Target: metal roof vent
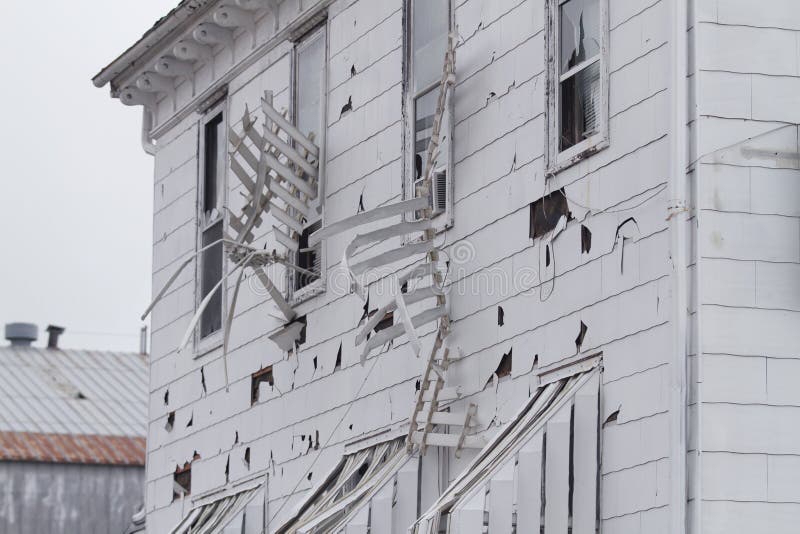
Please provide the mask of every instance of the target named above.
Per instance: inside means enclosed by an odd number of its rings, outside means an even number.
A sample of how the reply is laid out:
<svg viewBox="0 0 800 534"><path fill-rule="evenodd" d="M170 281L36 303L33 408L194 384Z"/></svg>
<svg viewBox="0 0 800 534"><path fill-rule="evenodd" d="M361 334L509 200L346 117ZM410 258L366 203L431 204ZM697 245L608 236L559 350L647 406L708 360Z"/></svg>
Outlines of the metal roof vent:
<svg viewBox="0 0 800 534"><path fill-rule="evenodd" d="M48 325L46 329L48 333L48 340L47 349L58 349L58 343L59 337L65 330L65 328L53 325Z"/></svg>
<svg viewBox="0 0 800 534"><path fill-rule="evenodd" d="M5 326L5 337L11 344L11 346L24 347L30 347L34 341L36 341L38 337L38 328L36 324L19 322L17 323L7 323Z"/></svg>

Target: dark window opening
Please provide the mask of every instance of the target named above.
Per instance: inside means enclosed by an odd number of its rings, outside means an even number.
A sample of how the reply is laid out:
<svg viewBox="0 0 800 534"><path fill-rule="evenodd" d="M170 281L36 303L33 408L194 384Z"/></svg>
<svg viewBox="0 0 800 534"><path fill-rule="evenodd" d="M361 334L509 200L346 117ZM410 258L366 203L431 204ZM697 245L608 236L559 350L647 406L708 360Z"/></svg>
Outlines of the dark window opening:
<svg viewBox="0 0 800 534"><path fill-rule="evenodd" d="M251 375L251 406L259 401L259 392L261 383L268 383L271 387L274 386L274 378L272 369L272 365L267 367L256 372Z"/></svg>
<svg viewBox="0 0 800 534"><path fill-rule="evenodd" d="M204 133L204 187L203 210L208 218L214 210L218 210L219 192L219 179L225 171L219 167L224 166L224 148L223 115L219 113L205 124Z"/></svg>
<svg viewBox="0 0 800 534"><path fill-rule="evenodd" d="M296 271L294 277L294 289L297 290L309 285L320 278L321 268L321 243L309 248L308 242L310 235L321 228L321 221L317 221L306 228L302 233L299 240L299 251L297 254L297 266L311 272L309 273Z"/></svg>
<svg viewBox="0 0 800 534"><path fill-rule="evenodd" d="M560 122L559 143L559 150L563 151L590 137L599 131L601 99L600 70L601 40L601 23L600 4L598 0L569 0L559 5L559 66L558 70L559 86L559 118Z"/></svg>
<svg viewBox="0 0 800 534"><path fill-rule="evenodd" d="M538 238L553 230L557 225L562 216L566 216L568 221L572 219L572 215L569 209L566 197L562 188L533 202L530 206L530 225L529 234L532 239Z"/></svg>
<svg viewBox="0 0 800 534"><path fill-rule="evenodd" d="M560 97L560 150L565 150L587 139L598 132L599 124L600 94L600 64L597 62L561 83Z"/></svg>
<svg viewBox="0 0 800 534"><path fill-rule="evenodd" d="M219 112L205 123L203 129L202 197L200 201L200 213L201 244L204 250L201 256L199 273L201 300L209 295L222 278L224 262L222 243L216 243L221 240L224 234L222 213L223 188L226 160L224 122L223 113ZM221 329L222 319L222 288L217 288L203 312L200 321L200 339L204 338Z"/></svg>

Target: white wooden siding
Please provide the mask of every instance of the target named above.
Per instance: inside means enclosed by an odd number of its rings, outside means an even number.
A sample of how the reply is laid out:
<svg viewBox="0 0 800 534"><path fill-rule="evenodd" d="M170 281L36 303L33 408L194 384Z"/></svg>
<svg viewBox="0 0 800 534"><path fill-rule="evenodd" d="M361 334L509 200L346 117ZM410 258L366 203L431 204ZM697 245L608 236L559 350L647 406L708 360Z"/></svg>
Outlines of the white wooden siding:
<svg viewBox="0 0 800 534"><path fill-rule="evenodd" d="M796 387L800 374L800 275L800 215L798 204L799 170L758 167L742 158L723 166L702 156L788 123L800 122L800 28L796 3L785 0L756 1L706 1L698 11L699 25L695 28L698 83L696 124L699 191L700 226L697 239L700 246L702 357L691 366L702 378L702 384L692 395L691 403L700 402L700 457L697 462L701 493L694 505L703 533L794 532L800 512L800 498L788 480L796 476L800 458L796 420L800 412Z"/></svg>

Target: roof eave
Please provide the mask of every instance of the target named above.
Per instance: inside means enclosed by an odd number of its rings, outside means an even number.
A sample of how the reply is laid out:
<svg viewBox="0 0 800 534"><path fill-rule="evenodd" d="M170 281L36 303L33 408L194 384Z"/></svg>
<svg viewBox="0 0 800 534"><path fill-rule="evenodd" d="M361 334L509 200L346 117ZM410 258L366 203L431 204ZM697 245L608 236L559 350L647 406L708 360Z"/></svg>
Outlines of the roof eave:
<svg viewBox="0 0 800 534"><path fill-rule="evenodd" d="M98 89L110 82L112 95L116 95L119 88L116 83L118 79L123 78L130 72L141 67L149 59L153 52L163 45L163 41L178 32L185 31L196 18L202 15L215 0L181 0L179 4L166 15L157 21L142 37L94 76L91 81Z"/></svg>

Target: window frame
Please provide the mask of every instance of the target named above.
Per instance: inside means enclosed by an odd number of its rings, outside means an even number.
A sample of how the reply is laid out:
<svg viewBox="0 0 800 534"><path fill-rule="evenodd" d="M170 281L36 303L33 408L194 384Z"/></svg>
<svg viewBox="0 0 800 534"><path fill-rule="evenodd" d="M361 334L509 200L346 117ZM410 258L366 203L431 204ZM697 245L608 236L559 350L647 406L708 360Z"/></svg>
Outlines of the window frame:
<svg viewBox="0 0 800 534"><path fill-rule="evenodd" d="M329 39L328 19L326 19L296 38L292 42L290 75L291 79L290 96L290 110L293 124L297 126L299 77L298 58L299 54L318 38L322 38L324 44L322 81L320 89L320 104L321 108L319 130L320 134L319 139L313 140L319 148L319 167L317 189L317 200L311 207L317 211L317 216L305 222L303 226L304 230L319 222L324 227L325 170L328 109L328 73ZM326 244L323 240L319 245L320 265L320 275L318 279L295 290L295 277L299 274L289 268L286 274L286 293L289 304L293 306L326 292Z"/></svg>
<svg viewBox="0 0 800 534"><path fill-rule="evenodd" d="M551 176L574 165L595 153L609 146L609 92L608 45L609 41L608 0L597 0L599 9L601 47L597 56L589 59L574 67L564 74L560 74L560 6L571 0L546 0L547 21L545 30L546 50L547 97L546 108L547 113L546 158L546 176ZM588 138L564 150L559 150L559 142L561 123L560 108L561 86L562 82L573 77L598 61L600 62L600 88L601 92L600 105L599 128L597 132Z"/></svg>
<svg viewBox="0 0 800 534"><path fill-rule="evenodd" d="M441 82L440 77L418 91L414 92L414 38L413 11L415 2L427 0L405 0L404 44L405 66L403 75L404 139L404 149L402 171L403 178L402 189L403 198L408 200L415 197L415 145L416 101L430 92L437 90ZM444 210L434 215L432 220L436 231L440 232L452 227L454 223L454 181L454 134L455 130L454 115L454 86L449 88L444 113L444 123L447 127L449 141L447 145L446 184L446 206ZM448 0L448 35L455 30L455 9L453 0Z"/></svg>
<svg viewBox="0 0 800 534"><path fill-rule="evenodd" d="M227 207L228 195L227 178L228 162L227 139L228 111L227 107L228 101L225 97L219 102L213 105L204 111L198 123L198 175L196 215L197 223L196 250L200 251L203 247L203 234L218 223L222 223L222 237L226 235L228 227ZM222 176L217 176L220 212L219 216L212 222L206 224L204 211L206 180L206 125L216 119L221 114L223 138L216 141L221 145L225 160L222 166ZM222 346L223 326L204 337L201 336L202 316L194 333L194 357L198 358ZM203 260L203 253L197 255L195 279L195 311L204 298L202 292ZM221 326L225 323L227 296L227 284L223 283L219 289L221 297ZM228 270L228 263L223 249L221 276L224 281Z"/></svg>

